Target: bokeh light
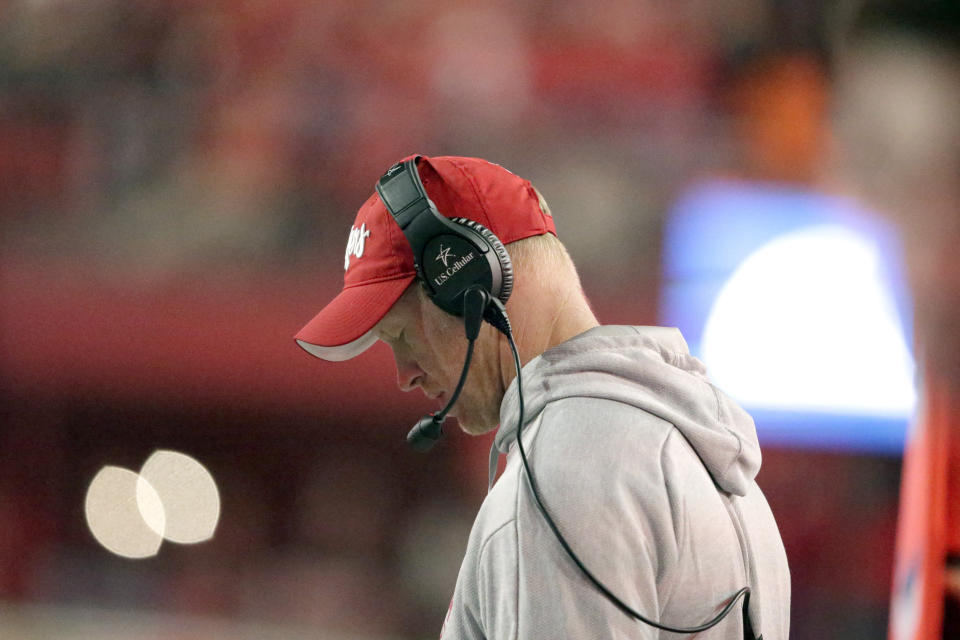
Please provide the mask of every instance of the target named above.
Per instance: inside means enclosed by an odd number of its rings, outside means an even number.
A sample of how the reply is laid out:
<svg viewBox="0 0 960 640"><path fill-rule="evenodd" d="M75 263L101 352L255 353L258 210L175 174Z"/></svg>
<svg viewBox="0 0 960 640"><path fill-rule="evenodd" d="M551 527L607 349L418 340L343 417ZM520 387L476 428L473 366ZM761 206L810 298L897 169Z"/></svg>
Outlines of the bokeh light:
<svg viewBox="0 0 960 640"><path fill-rule="evenodd" d="M192 544L210 539L214 533L220 516L220 497L214 478L199 461L185 454L167 450L158 450L147 459L139 473L113 466L106 466L94 477L87 491L85 509L88 525L92 534L107 550L126 558L143 558L156 555L164 539L181 544Z"/></svg>
<svg viewBox="0 0 960 640"><path fill-rule="evenodd" d="M748 407L866 415L909 416L915 403L914 367L894 300L881 271L881 263L877 248L866 238L839 225L818 225L783 234L761 247L744 260L720 291L709 313L703 333L703 357L716 383Z"/></svg>
<svg viewBox="0 0 960 640"><path fill-rule="evenodd" d="M159 531L163 537L170 541L183 544L197 543L209 539L213 536L220 514L220 501L218 489L212 476L204 466L193 458L184 454L167 450L159 450L150 456L141 469L137 492L138 501L143 497L149 503L152 488L159 497L166 515L165 528ZM145 520L150 521L144 514Z"/></svg>
<svg viewBox="0 0 960 640"><path fill-rule="evenodd" d="M164 518L163 506L155 490L135 472L115 466L105 466L95 476L88 487L85 503L86 519L91 532L100 544L113 553L130 559L151 557L157 554L164 537L153 528L159 524L162 529Z"/></svg>

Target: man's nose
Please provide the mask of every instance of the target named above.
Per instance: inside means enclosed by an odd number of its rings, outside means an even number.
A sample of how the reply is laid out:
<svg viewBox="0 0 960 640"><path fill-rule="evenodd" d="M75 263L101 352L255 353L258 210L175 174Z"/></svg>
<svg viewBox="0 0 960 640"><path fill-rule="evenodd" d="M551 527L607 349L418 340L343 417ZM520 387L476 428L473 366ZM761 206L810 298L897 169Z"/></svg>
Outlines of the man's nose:
<svg viewBox="0 0 960 640"><path fill-rule="evenodd" d="M402 391L407 392L411 391L420 385L425 374L414 361L402 361L396 360L398 386Z"/></svg>

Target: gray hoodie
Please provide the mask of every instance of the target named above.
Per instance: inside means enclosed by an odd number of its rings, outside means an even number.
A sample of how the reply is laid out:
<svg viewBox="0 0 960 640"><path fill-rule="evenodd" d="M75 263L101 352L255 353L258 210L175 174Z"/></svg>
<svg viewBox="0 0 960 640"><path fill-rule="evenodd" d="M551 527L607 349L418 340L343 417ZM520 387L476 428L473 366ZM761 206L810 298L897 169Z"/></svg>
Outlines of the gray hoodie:
<svg viewBox="0 0 960 640"><path fill-rule="evenodd" d="M543 353L523 367L524 422L523 443L542 499L561 532L588 569L618 597L645 616L674 627L693 627L713 618L742 586L751 586L750 616L755 632L766 640L786 640L789 629L790 577L782 541L768 504L754 480L762 459L752 418L708 381L703 363L691 356L679 331L663 327L597 327ZM676 638L744 639L741 604L712 629L693 636L664 632L628 617L589 583L559 544L534 503L517 448L518 390L515 379L504 396L494 447L508 456L505 470L489 492L474 523L441 638L445 640L520 640Z"/></svg>

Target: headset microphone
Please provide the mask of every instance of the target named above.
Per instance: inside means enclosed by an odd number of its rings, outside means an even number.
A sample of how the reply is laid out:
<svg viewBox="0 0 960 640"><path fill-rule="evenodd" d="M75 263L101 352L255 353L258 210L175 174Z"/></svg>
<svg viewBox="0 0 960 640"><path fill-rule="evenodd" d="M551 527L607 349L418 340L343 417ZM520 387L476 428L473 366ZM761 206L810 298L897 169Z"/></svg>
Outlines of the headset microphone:
<svg viewBox="0 0 960 640"><path fill-rule="evenodd" d="M439 412L423 416L410 431L407 436L407 443L417 451L425 452L430 450L443 434L442 425L448 413L458 398L464 385L472 358L474 344L479 332L486 310L492 299L487 292L477 285L468 289L464 294L463 302L464 306L465 332L468 343L467 351L464 363L458 383L446 406Z"/></svg>
<svg viewBox="0 0 960 640"><path fill-rule="evenodd" d="M430 450L443 434L441 426L444 419L447 408L438 414L430 414L422 417L410 431L406 438L408 444L414 449L421 452L426 452Z"/></svg>

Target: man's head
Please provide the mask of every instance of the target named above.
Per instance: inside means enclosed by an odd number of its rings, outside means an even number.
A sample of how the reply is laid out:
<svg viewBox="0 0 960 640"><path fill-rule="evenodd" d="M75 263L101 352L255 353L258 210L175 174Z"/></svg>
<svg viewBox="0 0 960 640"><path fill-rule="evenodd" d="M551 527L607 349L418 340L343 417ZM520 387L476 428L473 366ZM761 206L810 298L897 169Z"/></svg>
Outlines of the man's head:
<svg viewBox="0 0 960 640"><path fill-rule="evenodd" d="M596 324L583 295L575 268L564 247L556 237L548 233L520 240L507 245L516 275L515 291L506 305L522 361L526 362L550 347ZM419 387L427 397L436 399L438 407L445 405L457 383L467 348L462 319L446 313L431 301L422 288L414 282L374 328L375 334L392 348L397 368L397 382L400 389L409 391ZM490 325L484 325L477 340L468 378L460 398L448 414L457 418L464 431L476 435L490 430L498 424L500 405L506 388L515 374L512 356L504 337Z"/></svg>
<svg viewBox="0 0 960 640"><path fill-rule="evenodd" d="M345 260L344 290L295 336L299 345L314 355L329 360L345 360L359 354L380 338L392 347L396 358L399 386L404 390L419 388L443 405L456 385L466 348L462 320L440 309L416 283L413 254L409 240L376 193L361 208L349 235ZM462 217L482 225L507 246L514 264L514 292L507 304L523 362L551 346L549 336L569 332L574 325L581 331L596 324L582 295L573 265L556 236L550 209L529 182L496 165L478 159L445 157L420 159L417 171L427 195L446 218ZM469 433L480 433L496 426L503 390L512 377L504 363L512 363L506 344L492 327L484 326L475 348L473 364L460 399L451 411Z"/></svg>

